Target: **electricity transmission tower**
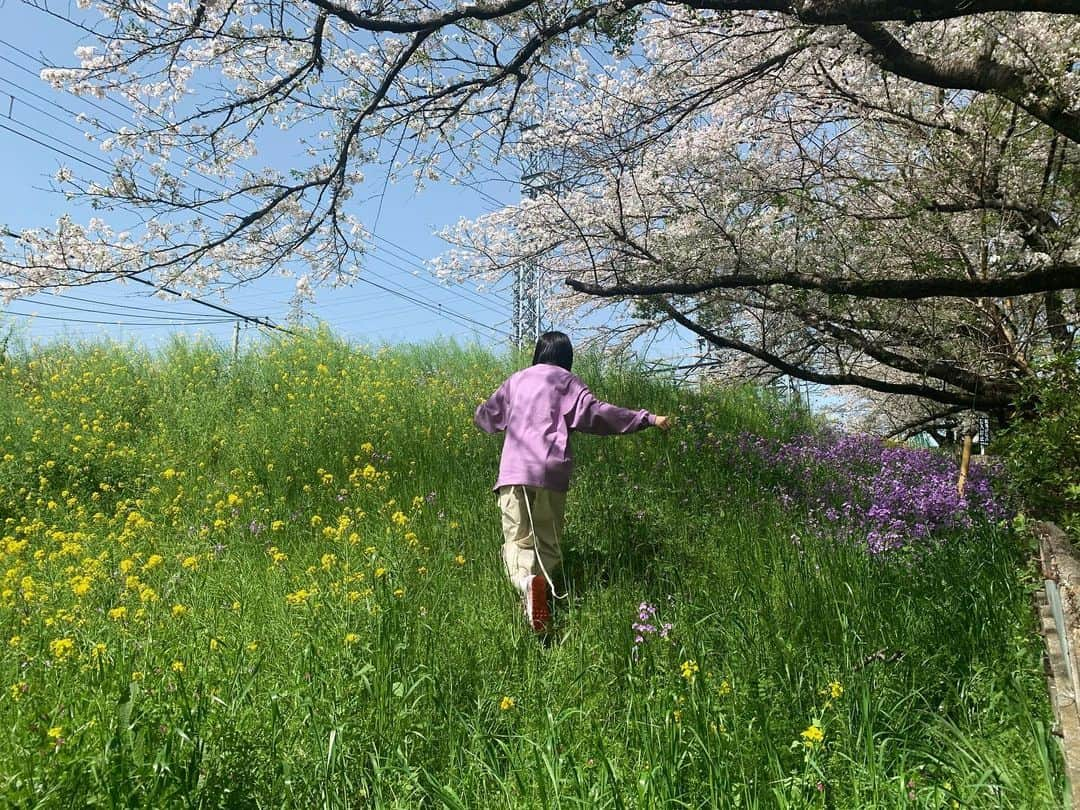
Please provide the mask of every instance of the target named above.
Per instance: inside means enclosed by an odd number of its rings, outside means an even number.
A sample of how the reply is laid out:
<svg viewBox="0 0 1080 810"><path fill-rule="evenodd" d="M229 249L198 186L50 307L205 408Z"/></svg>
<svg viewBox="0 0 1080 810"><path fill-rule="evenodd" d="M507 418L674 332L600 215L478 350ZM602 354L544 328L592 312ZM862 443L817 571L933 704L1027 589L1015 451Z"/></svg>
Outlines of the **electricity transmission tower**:
<svg viewBox="0 0 1080 810"><path fill-rule="evenodd" d="M515 271L513 291L513 310L511 340L517 349L526 349L538 339L541 333L542 303L540 291L541 271L537 258L530 258L520 264ZM529 154L522 167L521 182L521 194L533 200L549 186L550 179L546 171L542 150L534 148Z"/></svg>

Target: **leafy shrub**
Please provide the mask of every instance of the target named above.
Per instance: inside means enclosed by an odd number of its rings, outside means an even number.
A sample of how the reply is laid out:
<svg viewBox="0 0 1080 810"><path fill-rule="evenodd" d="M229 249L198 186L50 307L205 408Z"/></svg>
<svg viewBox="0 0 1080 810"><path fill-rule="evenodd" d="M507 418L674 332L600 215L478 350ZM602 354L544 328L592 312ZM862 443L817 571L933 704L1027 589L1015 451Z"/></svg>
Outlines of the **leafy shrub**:
<svg viewBox="0 0 1080 810"><path fill-rule="evenodd" d="M1060 522L1075 541L1080 542L1080 396L1080 351L1059 356L1046 365L1026 387L1020 400L1032 411L1012 425L1002 436L1002 449L1007 458L1011 481L1022 501L1037 514Z"/></svg>

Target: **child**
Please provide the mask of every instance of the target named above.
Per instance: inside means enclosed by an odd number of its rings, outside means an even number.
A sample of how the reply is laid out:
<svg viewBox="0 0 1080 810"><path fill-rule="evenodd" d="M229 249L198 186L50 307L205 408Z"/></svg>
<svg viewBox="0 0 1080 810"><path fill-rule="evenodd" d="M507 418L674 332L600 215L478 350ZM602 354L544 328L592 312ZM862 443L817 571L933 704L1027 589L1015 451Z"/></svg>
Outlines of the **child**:
<svg viewBox="0 0 1080 810"><path fill-rule="evenodd" d="M628 410L597 400L579 378L572 374L573 348L567 335L554 331L541 335L534 350L533 365L510 376L491 397L477 408L473 422L487 433L506 431L495 489L498 493L505 541L502 550L503 560L512 584L522 593L526 617L533 631L546 632L550 616L548 592L552 574L562 565L559 541L563 526L565 505L572 469L569 435L574 430L603 435L629 433L654 425L664 431L670 427L669 417L654 415L645 410Z"/></svg>

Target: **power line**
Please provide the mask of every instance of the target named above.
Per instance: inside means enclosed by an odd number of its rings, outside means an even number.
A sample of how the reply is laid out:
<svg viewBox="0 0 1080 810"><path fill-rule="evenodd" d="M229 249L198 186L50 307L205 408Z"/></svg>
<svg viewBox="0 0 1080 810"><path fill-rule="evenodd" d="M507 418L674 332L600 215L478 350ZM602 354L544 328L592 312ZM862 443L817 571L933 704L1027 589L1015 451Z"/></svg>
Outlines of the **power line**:
<svg viewBox="0 0 1080 810"><path fill-rule="evenodd" d="M118 313L68 305L42 300L33 300L32 303L36 306L43 306L105 316L112 315L124 315L125 313ZM179 315L159 315L137 314L132 316L147 320L160 320L169 321L177 319ZM196 319L221 320L211 315L184 314L189 318ZM161 310L148 310L152 312L164 312ZM28 303L32 301L21 299ZM108 303L103 306L110 306Z"/></svg>
<svg viewBox="0 0 1080 810"><path fill-rule="evenodd" d="M382 250L402 261L427 273L428 269L422 264L427 259L404 247L372 231L371 238L390 247L381 247L375 246L375 250ZM463 298L465 293L472 297L471 302L479 304L495 311L502 312L492 307L483 296L466 288L461 291L433 281L424 277L423 281ZM43 101L63 110L72 116L78 118L79 114L69 108L4 77L0 77L0 81L4 82ZM20 103L82 134L83 130L78 125L54 115L20 98ZM0 38L0 43L35 61L43 66L48 67L48 63ZM464 184L478 194L487 198L500 207L504 204L485 192L475 184ZM191 172L226 190L230 188L222 181L198 171ZM37 78L34 72L14 61L0 55L1 60ZM126 119L101 105L82 99L82 100L122 121ZM135 112L134 108L110 98L113 103L130 112ZM230 200L221 200L242 212L242 208ZM167 162L187 170L185 165L171 159ZM412 260L404 258L397 251L408 255ZM92 119L93 124L103 127L100 122ZM94 157L91 153L78 149L84 154ZM182 149L186 154L191 154L188 150ZM22 122L18 122L24 126L29 126ZM10 98L16 97L9 93Z"/></svg>
<svg viewBox="0 0 1080 810"><path fill-rule="evenodd" d="M87 319L65 318L43 315L36 313L31 313L8 310L0 310L0 314L34 318L71 323L79 323L118 326L198 326L219 324L235 322L234 319L224 318L213 320L202 319L193 321L179 320L167 324L156 321L149 322L96 320Z"/></svg>
<svg viewBox="0 0 1080 810"><path fill-rule="evenodd" d="M182 293L163 285L159 285L133 274L123 276L133 281L193 302L199 305L225 313L243 321L292 334L292 331L279 326L268 320L254 316L249 316L226 307L211 303L193 296L186 296ZM110 176L112 170L95 165L53 145L1 123L0 128L93 169ZM21 121L15 122L38 134L49 138L70 148L92 157L89 153L79 147L73 147L63 141ZM5 228L4 234L22 240L21 236ZM28 56L25 52L0 39L1 43ZM221 221L211 210L204 213ZM15 64L10 60L0 57L11 64ZM36 60L45 65L44 61Z"/></svg>
<svg viewBox="0 0 1080 810"><path fill-rule="evenodd" d="M109 170L92 164L85 160L79 158L57 147L47 143L25 133L7 126L6 124L0 123L0 128L45 148L57 153L97 171L109 174ZM45 134L33 128L19 122L18 123L40 134Z"/></svg>
<svg viewBox="0 0 1080 810"><path fill-rule="evenodd" d="M370 281L362 276L355 276L356 280L375 286L433 312L440 313L464 326L466 322L478 325L497 333L503 333L499 329L445 307L441 304L416 297ZM26 139L40 146L68 157L106 174L106 170L82 160L59 148L10 127L0 122L0 128ZM259 323L270 328L288 332L290 331L265 320L250 316L192 297L188 300L223 311L250 323ZM157 285L133 275L124 276L136 282L143 283L169 293L182 297L182 293L167 287ZM16 123L48 137L48 134L20 122ZM380 257L373 257L391 267L402 269ZM369 270L369 272L389 284L393 283ZM17 238L22 238L12 231L6 231L7 235Z"/></svg>
<svg viewBox="0 0 1080 810"><path fill-rule="evenodd" d="M370 254L372 259L378 261L391 268L407 274L412 275L408 270L378 255ZM482 306L492 312L502 315L504 310L489 303L485 300L481 299L477 301L467 301L472 304ZM446 289L451 292L457 292L454 289L445 287L423 276L413 276L421 280L440 289ZM400 261L407 261L395 255L389 251L384 251Z"/></svg>
<svg viewBox="0 0 1080 810"><path fill-rule="evenodd" d="M148 286L160 292L165 292L184 300L191 301L199 305L224 313L232 317L226 321L234 319L290 334L295 334L292 330L279 326L268 319L255 316L249 316L227 307L210 302L194 296L190 296L169 287L145 279L133 273L122 274L119 278ZM24 241L23 236L5 228L0 234Z"/></svg>
<svg viewBox="0 0 1080 810"><path fill-rule="evenodd" d="M431 302L414 295L409 295L390 288L389 286L377 284L378 283L366 282L373 286L395 295L435 313L452 320L469 328L467 324L475 324L489 330L499 332L495 328L469 317L453 311L440 304ZM0 124L5 130L24 138L42 147L50 150L97 171L107 174L112 173L108 170L100 166L80 158L63 149L14 129ZM1 43L7 46L40 64L48 66L43 60L39 59L6 41L0 40ZM20 121L19 125L25 127L38 134L51 139L64 143L54 137L25 123ZM43 111L24 100L20 99L20 101L32 109L34 109L62 123L66 123L55 116ZM380 256L372 256L378 260L390 267L407 272L398 266ZM0 55L0 59L32 74L33 73L24 67ZM94 156L82 149L64 144L70 148L83 154L93 158ZM391 241L379 236L381 242L396 247L400 247ZM95 104L94 106L119 118L116 114L100 105ZM442 289L446 288L426 278L421 279ZM258 322L258 319L254 319L243 316L237 313L237 317L241 317L250 322ZM225 188L228 188L214 178L210 178L205 175L201 175ZM110 99L116 104L133 112L135 111L117 101ZM401 259L401 257L384 248L377 248L389 253L396 258ZM20 89L25 90L22 86L11 82L7 82ZM451 293L463 297L460 293L451 289ZM491 306L486 301L482 304L491 310ZM69 114L76 115L73 111L64 108ZM272 328L279 328L272 324L268 323L266 325ZM207 304L197 299L193 299L198 303ZM66 125L79 129L70 123ZM134 277L133 280L140 281L145 281ZM179 294L174 291L167 290L173 294ZM44 98L37 94L33 94L39 98ZM389 279L383 279L390 285Z"/></svg>
<svg viewBox="0 0 1080 810"><path fill-rule="evenodd" d="M406 294L386 286L377 284L360 276L356 276L357 280L370 284L454 321L471 329L465 322L476 324L497 333L502 331L467 316L445 307L441 304ZM0 123L0 128L26 139L40 146L79 162L103 173L108 171L76 157L64 150ZM193 297L188 299L205 306L225 311L247 322L260 324L275 329L291 333L290 331L265 320L239 313ZM166 287L159 287L153 283L132 275L126 277L134 281L146 284L175 295L183 297L181 293ZM401 271L403 269L378 256L371 257ZM47 137L52 137L22 122L15 122ZM393 283L369 269L369 273L389 284ZM19 238L14 232L6 231L8 235Z"/></svg>
<svg viewBox="0 0 1080 810"><path fill-rule="evenodd" d="M382 290L398 297L411 301L424 308L437 313L443 313L449 318L457 320L459 324L471 329L470 323L496 333L504 335L509 335L506 331L461 314L443 308L441 304L432 304L413 297L358 275L356 280Z"/></svg>
<svg viewBox="0 0 1080 810"><path fill-rule="evenodd" d="M39 57L35 56L13 44L1 38L0 43L38 64L44 67L53 67L49 63ZM229 190L229 187L221 181L196 170L191 170L183 164L169 158L169 162L195 174L217 185L226 190ZM87 30L67 17L56 13L46 8L42 8L32 4L30 7L36 9L82 30ZM107 173L111 175L111 170L108 171L92 165L55 147L51 147L47 144L42 143L41 145L51 149L71 159L95 169ZM83 99L87 104L108 114L121 121L125 121L125 118L103 106L87 99ZM425 283L429 283L439 288L447 291L460 297L463 297L461 293L452 288L434 282L426 278L422 278ZM135 109L109 96L108 100L117 106L132 114L137 113ZM5 57L0 56L0 60L4 61L15 66L20 69L37 78L36 74L25 67ZM380 241L399 249L404 250L408 250L393 242L382 237L378 237ZM244 210L230 200L223 200L221 202L230 204L238 210ZM220 223L220 217L214 216L208 210L206 213L211 214L213 219L217 219ZM30 140L35 140L22 133L16 133ZM194 157L192 153L187 150L181 148L182 151ZM478 300L472 303L479 303L481 299L479 294L475 294ZM490 309L494 309L484 301L482 305ZM72 111L64 107L63 109L73 115L77 115ZM9 82L15 86L25 90L21 85ZM33 129L33 128L20 121L19 123L28 128ZM395 267L392 263L382 260L390 266ZM492 198L498 205L502 205L502 203ZM100 122L93 122L99 126L101 126ZM43 98L40 95L34 94L36 97ZM90 154L83 150L79 150L86 154ZM485 192L477 192L488 196ZM39 134L46 134L41 132L38 129ZM427 268L421 268L426 272ZM436 306L442 307L441 303ZM33 108L33 105L27 105ZM400 270L401 268L394 267Z"/></svg>
<svg viewBox="0 0 1080 810"><path fill-rule="evenodd" d="M64 293L53 293L66 300L71 300L119 309L129 310L142 312L161 313L168 311L160 308L143 307L103 301L85 298ZM195 318L214 318L215 316L191 312L193 313L180 313Z"/></svg>

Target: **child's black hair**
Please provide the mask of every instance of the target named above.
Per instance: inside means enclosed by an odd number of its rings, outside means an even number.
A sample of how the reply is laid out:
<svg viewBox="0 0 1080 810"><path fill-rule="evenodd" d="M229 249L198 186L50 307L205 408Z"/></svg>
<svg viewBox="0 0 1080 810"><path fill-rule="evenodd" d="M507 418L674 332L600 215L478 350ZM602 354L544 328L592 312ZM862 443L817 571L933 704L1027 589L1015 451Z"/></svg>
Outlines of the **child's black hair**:
<svg viewBox="0 0 1080 810"><path fill-rule="evenodd" d="M573 349L569 337L564 333L557 331L550 331L540 335L535 348L533 358L533 365L544 363L559 366L571 372L573 361Z"/></svg>

